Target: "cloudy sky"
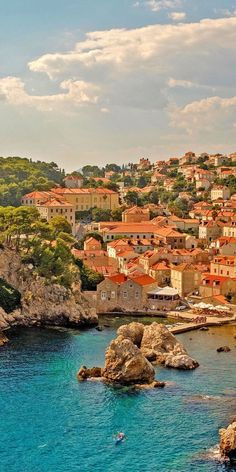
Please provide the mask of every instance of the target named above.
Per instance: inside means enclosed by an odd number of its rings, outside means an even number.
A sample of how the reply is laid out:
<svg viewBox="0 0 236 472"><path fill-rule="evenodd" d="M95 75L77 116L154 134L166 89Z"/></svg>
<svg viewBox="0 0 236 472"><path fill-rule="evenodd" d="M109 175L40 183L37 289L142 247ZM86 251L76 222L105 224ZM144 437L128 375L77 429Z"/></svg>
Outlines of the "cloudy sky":
<svg viewBox="0 0 236 472"><path fill-rule="evenodd" d="M153 160L182 155L186 151L232 152L236 150L236 0L39 0L0 0L0 155L20 155L49 161L54 160L69 171L85 164L104 164L108 162L124 163L146 156Z"/></svg>

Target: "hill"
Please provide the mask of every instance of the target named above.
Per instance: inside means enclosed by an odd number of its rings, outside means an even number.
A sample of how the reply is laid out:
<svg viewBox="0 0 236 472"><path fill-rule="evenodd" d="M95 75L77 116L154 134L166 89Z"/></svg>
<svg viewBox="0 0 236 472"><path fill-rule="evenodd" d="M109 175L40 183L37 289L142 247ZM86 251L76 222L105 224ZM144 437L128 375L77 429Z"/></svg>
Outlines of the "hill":
<svg viewBox="0 0 236 472"><path fill-rule="evenodd" d="M18 157L0 157L0 206L19 206L21 202L21 196L34 190L48 190L56 184L61 184L64 177L64 170L59 169L56 163L52 162L48 163L40 161L34 162L30 159Z"/></svg>

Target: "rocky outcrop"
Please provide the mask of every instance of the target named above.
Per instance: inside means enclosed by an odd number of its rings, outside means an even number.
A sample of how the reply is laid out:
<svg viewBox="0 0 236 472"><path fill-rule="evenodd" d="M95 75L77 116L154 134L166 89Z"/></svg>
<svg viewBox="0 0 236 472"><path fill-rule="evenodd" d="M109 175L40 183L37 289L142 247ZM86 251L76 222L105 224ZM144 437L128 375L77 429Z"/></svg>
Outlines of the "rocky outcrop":
<svg viewBox="0 0 236 472"><path fill-rule="evenodd" d="M96 367L88 368L86 366L82 366L77 374L77 375L78 380L86 380L89 378L101 378L102 376L102 370L100 367Z"/></svg>
<svg viewBox="0 0 236 472"><path fill-rule="evenodd" d="M229 352L232 350L228 347L230 346L222 346L218 348L217 347L217 351L218 353L223 352Z"/></svg>
<svg viewBox="0 0 236 472"><path fill-rule="evenodd" d="M227 429L220 429L219 433L220 437L220 451L223 457L225 458L229 458L231 462L236 464L236 421L229 425Z"/></svg>
<svg viewBox="0 0 236 472"><path fill-rule="evenodd" d="M168 330L164 324L152 323L151 325L145 326L141 344L141 350L146 358L155 363L159 363L163 364L167 367L171 367L186 370L190 370L199 366L198 362L190 357L187 353L183 345L177 341L176 337Z"/></svg>
<svg viewBox="0 0 236 472"><path fill-rule="evenodd" d="M153 382L155 374L154 369L148 360L144 356L135 344L129 339L127 339L122 336L119 336L111 342L106 352L105 359L105 367L103 371L103 376L106 380L124 385L135 384L140 383L149 384Z"/></svg>
<svg viewBox="0 0 236 472"><path fill-rule="evenodd" d="M1 332L0 333L0 347L4 345L8 342L8 338Z"/></svg>
<svg viewBox="0 0 236 472"><path fill-rule="evenodd" d="M140 347L143 335L144 329L144 325L141 323L135 322L131 322L133 323L126 324L119 327L117 331L117 335L127 339L129 339L138 347Z"/></svg>
<svg viewBox="0 0 236 472"><path fill-rule="evenodd" d="M0 251L0 276L3 278L21 293L21 309L7 315L2 309L0 312L0 328L5 329L10 326L56 325L61 326L76 327L95 326L98 322L98 318L95 309L90 307L88 300L82 294L79 279L70 290L58 284L49 284L41 277L34 273L32 266L28 266L21 264L19 256L15 251L7 249Z"/></svg>

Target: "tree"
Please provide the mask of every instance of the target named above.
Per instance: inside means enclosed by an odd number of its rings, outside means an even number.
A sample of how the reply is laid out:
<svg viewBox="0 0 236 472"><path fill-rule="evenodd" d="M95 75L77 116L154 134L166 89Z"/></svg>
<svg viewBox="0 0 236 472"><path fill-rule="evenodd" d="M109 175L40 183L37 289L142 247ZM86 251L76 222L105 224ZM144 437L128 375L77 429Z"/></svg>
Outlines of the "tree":
<svg viewBox="0 0 236 472"><path fill-rule="evenodd" d="M69 222L64 217L60 216L56 216L50 220L50 226L51 226L55 237L57 237L60 232L62 232L70 234L72 233L72 228Z"/></svg>
<svg viewBox="0 0 236 472"><path fill-rule="evenodd" d="M98 166L94 165L95 166L89 165L87 165L82 168L82 170L83 176L88 178L95 177L104 177L104 170L99 168Z"/></svg>
<svg viewBox="0 0 236 472"><path fill-rule="evenodd" d="M111 217L111 210L107 209L94 208L93 210L92 208L92 219L97 222L102 221L110 221Z"/></svg>
<svg viewBox="0 0 236 472"><path fill-rule="evenodd" d="M82 285L82 290L93 291L95 291L99 283L104 280L104 279L103 275L97 272L96 272L84 264L82 260L78 259L77 258L76 263L79 268L81 281Z"/></svg>
<svg viewBox="0 0 236 472"><path fill-rule="evenodd" d="M130 191L132 190L128 191L125 197L124 198L125 203L127 203L129 205L133 205L133 204L137 205L139 201L139 196L137 192L135 191Z"/></svg>
<svg viewBox="0 0 236 472"><path fill-rule="evenodd" d="M0 205L5 206L20 206L22 196L27 193L37 190L49 190L57 184L62 184L65 173L61 170L58 167L54 162L48 163L39 161L35 162L30 159L15 157L8 157L6 158L0 157Z"/></svg>
<svg viewBox="0 0 236 472"><path fill-rule="evenodd" d="M148 181L148 180L145 176L141 175L138 180L137 185L139 188L143 188L147 185Z"/></svg>
<svg viewBox="0 0 236 472"><path fill-rule="evenodd" d="M121 171L121 167L118 165L114 163L110 163L112 164L108 164L105 166L105 170L108 172L111 171L116 173L120 173Z"/></svg>

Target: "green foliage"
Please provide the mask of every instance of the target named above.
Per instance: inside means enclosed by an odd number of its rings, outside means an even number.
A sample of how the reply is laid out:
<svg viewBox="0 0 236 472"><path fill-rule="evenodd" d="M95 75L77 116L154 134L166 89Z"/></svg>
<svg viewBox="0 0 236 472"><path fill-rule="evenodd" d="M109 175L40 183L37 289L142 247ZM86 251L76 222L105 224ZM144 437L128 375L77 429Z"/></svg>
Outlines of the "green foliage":
<svg viewBox="0 0 236 472"><path fill-rule="evenodd" d="M104 170L99 168L98 166L94 165L95 166L87 165L82 168L82 170L83 176L88 178L95 177L104 177Z"/></svg>
<svg viewBox="0 0 236 472"><path fill-rule="evenodd" d="M139 203L140 199L138 192L129 190L124 198L125 203L127 203L129 205L137 205Z"/></svg>
<svg viewBox="0 0 236 472"><path fill-rule="evenodd" d="M107 209L93 208L91 214L92 212L92 217L93 221L97 222L102 221L110 221L111 219L111 210Z"/></svg>
<svg viewBox="0 0 236 472"><path fill-rule="evenodd" d="M8 313L12 312L13 311L21 306L21 294L3 279L1 277L0 280L0 307Z"/></svg>
<svg viewBox="0 0 236 472"><path fill-rule="evenodd" d="M107 164L105 167L105 169L107 172L111 171L116 173L120 173L121 171L121 167L118 165L114 163L109 163L111 164Z"/></svg>
<svg viewBox="0 0 236 472"><path fill-rule="evenodd" d="M20 206L22 196L27 193L37 190L48 190L57 184L61 184L64 177L64 171L60 170L55 162L47 163L39 161L35 162L29 159L17 157L8 157L6 158L0 157L0 205L5 206Z"/></svg>
<svg viewBox="0 0 236 472"><path fill-rule="evenodd" d="M54 236L57 237L60 232L62 232L70 234L72 233L72 229L70 224L64 217L60 216L56 216L50 220L50 226L51 226L54 233Z"/></svg>
<svg viewBox="0 0 236 472"><path fill-rule="evenodd" d="M82 290L93 291L95 291L99 283L104 280L104 276L96 272L87 266L82 261L78 259L77 261L76 259L76 264L79 268L81 281L82 285Z"/></svg>
<svg viewBox="0 0 236 472"><path fill-rule="evenodd" d="M185 199L179 199L179 198L174 201L175 202L169 203L168 208L170 212L177 216L181 218L185 218L189 216L188 215L190 209L189 202Z"/></svg>

